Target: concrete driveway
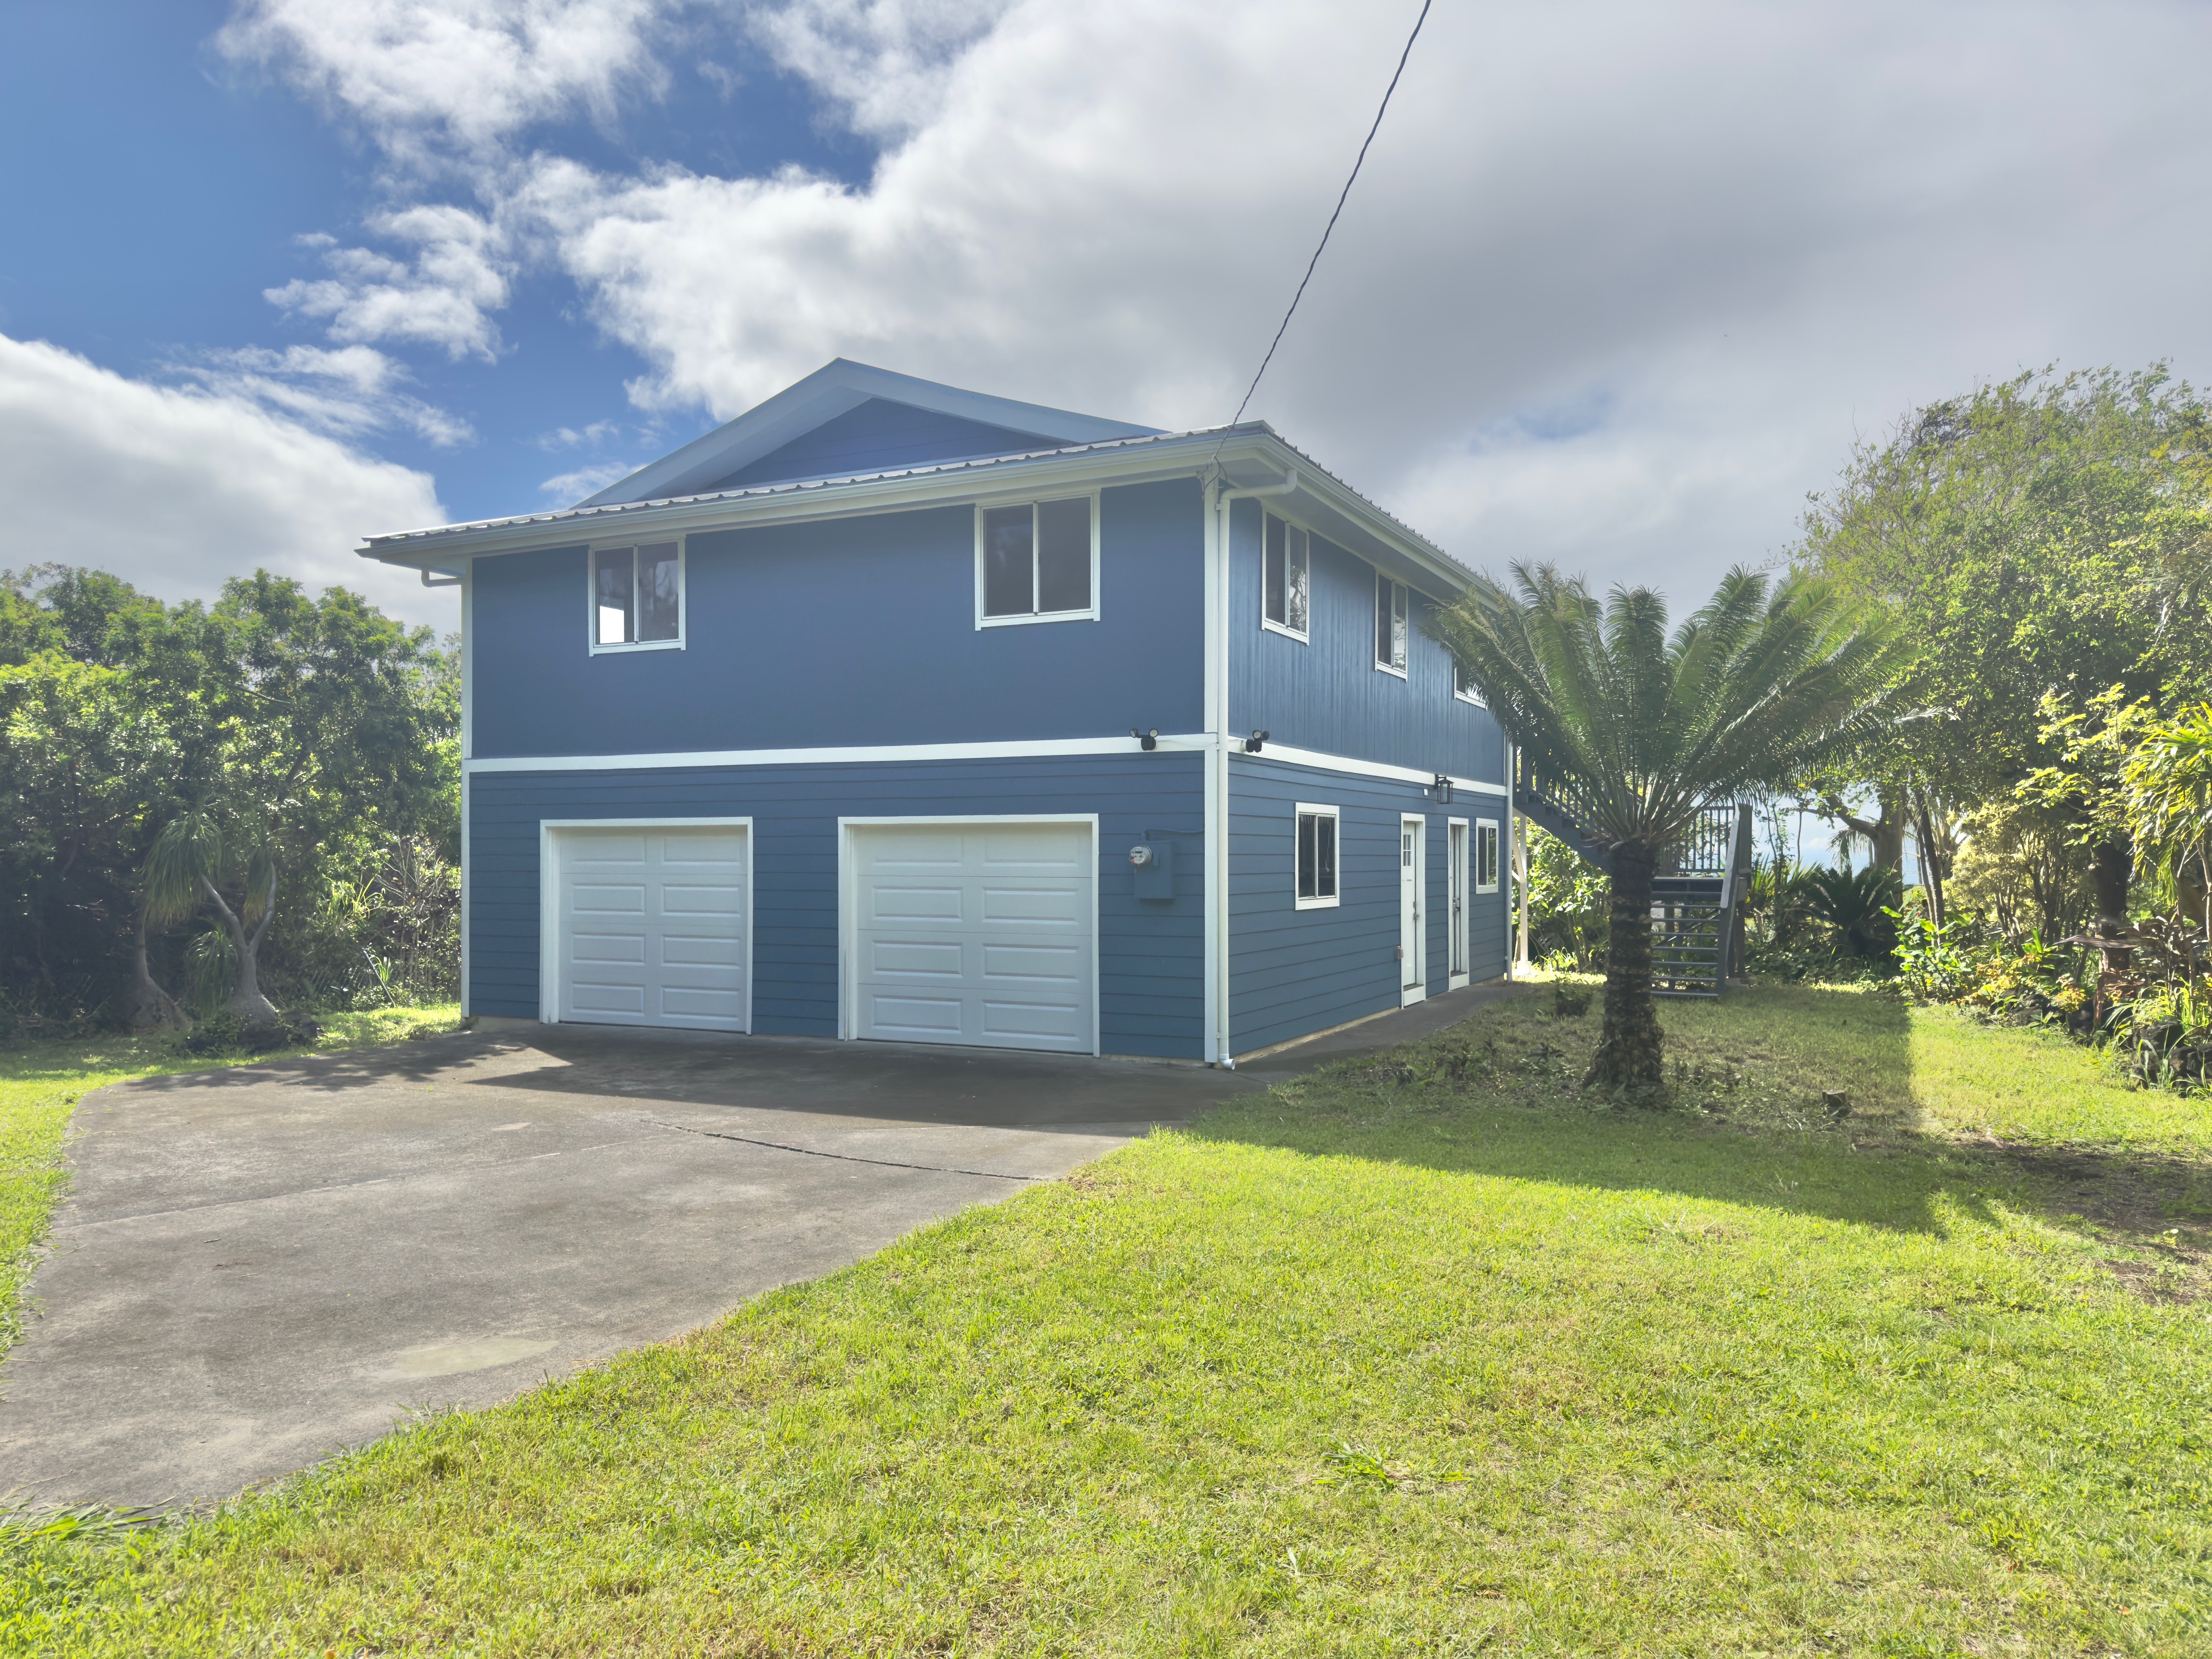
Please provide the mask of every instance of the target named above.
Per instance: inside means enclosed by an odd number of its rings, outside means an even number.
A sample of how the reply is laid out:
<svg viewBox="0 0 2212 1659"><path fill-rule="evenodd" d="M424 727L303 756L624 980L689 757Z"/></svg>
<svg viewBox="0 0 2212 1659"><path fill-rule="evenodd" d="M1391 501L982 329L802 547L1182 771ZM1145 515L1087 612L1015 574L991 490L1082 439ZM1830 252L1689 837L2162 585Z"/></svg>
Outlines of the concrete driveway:
<svg viewBox="0 0 2212 1659"><path fill-rule="evenodd" d="M1234 1073L1146 1062L562 1027L514 1039L469 1034L390 1048L125 1083L88 1095L72 1121L74 1184L31 1285L29 1333L0 1372L0 1502L161 1507L226 1496L380 1435L412 1409L488 1405L617 1351L690 1331L760 1291L854 1261L926 1222L1065 1174L1138 1135L1339 1054L1384 1045L1462 1017L1504 988L1478 987Z"/></svg>

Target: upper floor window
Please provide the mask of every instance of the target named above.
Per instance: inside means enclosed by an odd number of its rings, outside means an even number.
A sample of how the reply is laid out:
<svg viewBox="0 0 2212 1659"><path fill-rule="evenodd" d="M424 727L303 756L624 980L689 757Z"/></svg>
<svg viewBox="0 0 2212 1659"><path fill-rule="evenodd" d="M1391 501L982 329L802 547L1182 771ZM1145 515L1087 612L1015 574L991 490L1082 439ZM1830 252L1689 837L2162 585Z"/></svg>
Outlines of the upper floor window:
<svg viewBox="0 0 2212 1659"><path fill-rule="evenodd" d="M1097 617L1097 549L1096 500L1088 495L1009 507L977 509L978 625Z"/></svg>
<svg viewBox="0 0 2212 1659"><path fill-rule="evenodd" d="M1376 665L1380 669L1404 677L1407 672L1410 612L1410 594L1407 585L1392 580L1378 570L1376 583Z"/></svg>
<svg viewBox="0 0 2212 1659"><path fill-rule="evenodd" d="M1268 514L1264 518L1263 556L1263 627L1303 640L1309 638L1310 592L1310 537L1305 530Z"/></svg>
<svg viewBox="0 0 2212 1659"><path fill-rule="evenodd" d="M593 549L591 555L591 623L589 638L592 651L627 647L680 647L683 643L684 565L681 543L669 542Z"/></svg>
<svg viewBox="0 0 2212 1659"><path fill-rule="evenodd" d="M1453 662L1454 696L1459 699L1486 708L1486 699L1473 678L1455 656Z"/></svg>

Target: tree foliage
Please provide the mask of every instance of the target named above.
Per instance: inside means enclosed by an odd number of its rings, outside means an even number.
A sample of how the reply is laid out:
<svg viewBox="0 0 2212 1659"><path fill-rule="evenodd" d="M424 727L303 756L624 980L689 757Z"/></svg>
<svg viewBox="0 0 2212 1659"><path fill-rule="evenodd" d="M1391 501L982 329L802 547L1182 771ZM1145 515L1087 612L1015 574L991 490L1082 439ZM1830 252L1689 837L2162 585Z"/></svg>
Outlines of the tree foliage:
<svg viewBox="0 0 2212 1659"><path fill-rule="evenodd" d="M457 840L457 683L453 662L426 629L408 629L342 589L312 597L296 583L264 573L228 582L215 604L164 605L104 572L46 567L0 578L0 989L15 1010L64 1018L108 1006L139 1024L168 1023L174 1011L158 979L178 984L194 940L222 935L242 1018L273 1011L255 979L264 940L284 996L314 1000L344 994L362 965L360 943L319 937L333 881L374 887L385 864Z"/></svg>
<svg viewBox="0 0 2212 1659"><path fill-rule="evenodd" d="M1614 589L1604 602L1548 566L1514 566L1512 592L1482 580L1429 625L1490 699L1492 710L1535 772L1566 800L1588 831L1607 842L1613 865L1604 1030L1589 1081L1616 1088L1647 1089L1661 1082L1662 1051L1651 983L1650 914L1654 862L1709 803L1791 781L1811 767L1839 759L1877 731L1881 688L1898 671L1891 638L1828 583L1800 571L1777 580L1740 568L1729 572L1709 603L1668 635L1665 600L1650 589Z"/></svg>
<svg viewBox="0 0 2212 1659"><path fill-rule="evenodd" d="M1938 870L1955 849L1958 818L2005 795L2039 769L2063 766L2063 741L2043 702L2048 694L2080 697L2117 686L2124 702L2148 697L2162 707L2204 693L2212 669L2203 615L2212 568L2212 410L2158 366L2136 372L2027 373L1916 410L1883 440L1858 446L1834 489L1814 499L1792 559L1892 616L1909 649L1895 693L1904 717L1848 776L1822 779L1832 812L1850 784L1896 803ZM2127 845L2107 839L2089 844L2100 913L2115 919L2126 909ZM2090 828L2097 809L2086 799L2075 805L2076 830Z"/></svg>

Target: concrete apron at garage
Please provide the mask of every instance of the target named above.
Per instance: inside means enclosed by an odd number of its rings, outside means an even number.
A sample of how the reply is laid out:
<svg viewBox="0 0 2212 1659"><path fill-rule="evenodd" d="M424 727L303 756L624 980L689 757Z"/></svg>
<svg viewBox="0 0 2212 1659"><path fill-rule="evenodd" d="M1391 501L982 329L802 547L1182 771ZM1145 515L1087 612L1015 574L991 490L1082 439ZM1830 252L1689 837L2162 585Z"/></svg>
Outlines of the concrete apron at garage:
<svg viewBox="0 0 2212 1659"><path fill-rule="evenodd" d="M1487 986L1419 1006L1401 1034L1394 1014L1234 1073L1140 1061L568 1026L544 1028L526 1042L471 1034L379 1050L141 1080L88 1094L72 1121L73 1188L30 1288L29 1334L0 1371L0 1504L168 1506L225 1496L379 1436L412 1409L488 1405L618 1351L690 1331L759 1291L849 1264L930 1220L1063 1175L1159 1123L1182 1121L1235 1091L1261 1089L1308 1066L1431 1030L1505 991Z"/></svg>

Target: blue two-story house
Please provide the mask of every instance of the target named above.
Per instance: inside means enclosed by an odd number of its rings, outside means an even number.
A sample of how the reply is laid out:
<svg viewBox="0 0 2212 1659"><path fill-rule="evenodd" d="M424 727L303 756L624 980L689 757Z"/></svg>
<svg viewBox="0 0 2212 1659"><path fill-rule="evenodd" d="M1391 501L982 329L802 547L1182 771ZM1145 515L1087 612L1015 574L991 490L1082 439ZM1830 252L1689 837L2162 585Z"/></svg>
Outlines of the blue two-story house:
<svg viewBox="0 0 2212 1659"><path fill-rule="evenodd" d="M1469 573L1257 423L1173 434L959 390L840 360L572 509L374 537L362 554L460 585L464 639L463 994L475 1016L1230 1061L1507 970L1500 842L1512 808L1502 732L1421 619L1462 592Z"/></svg>

